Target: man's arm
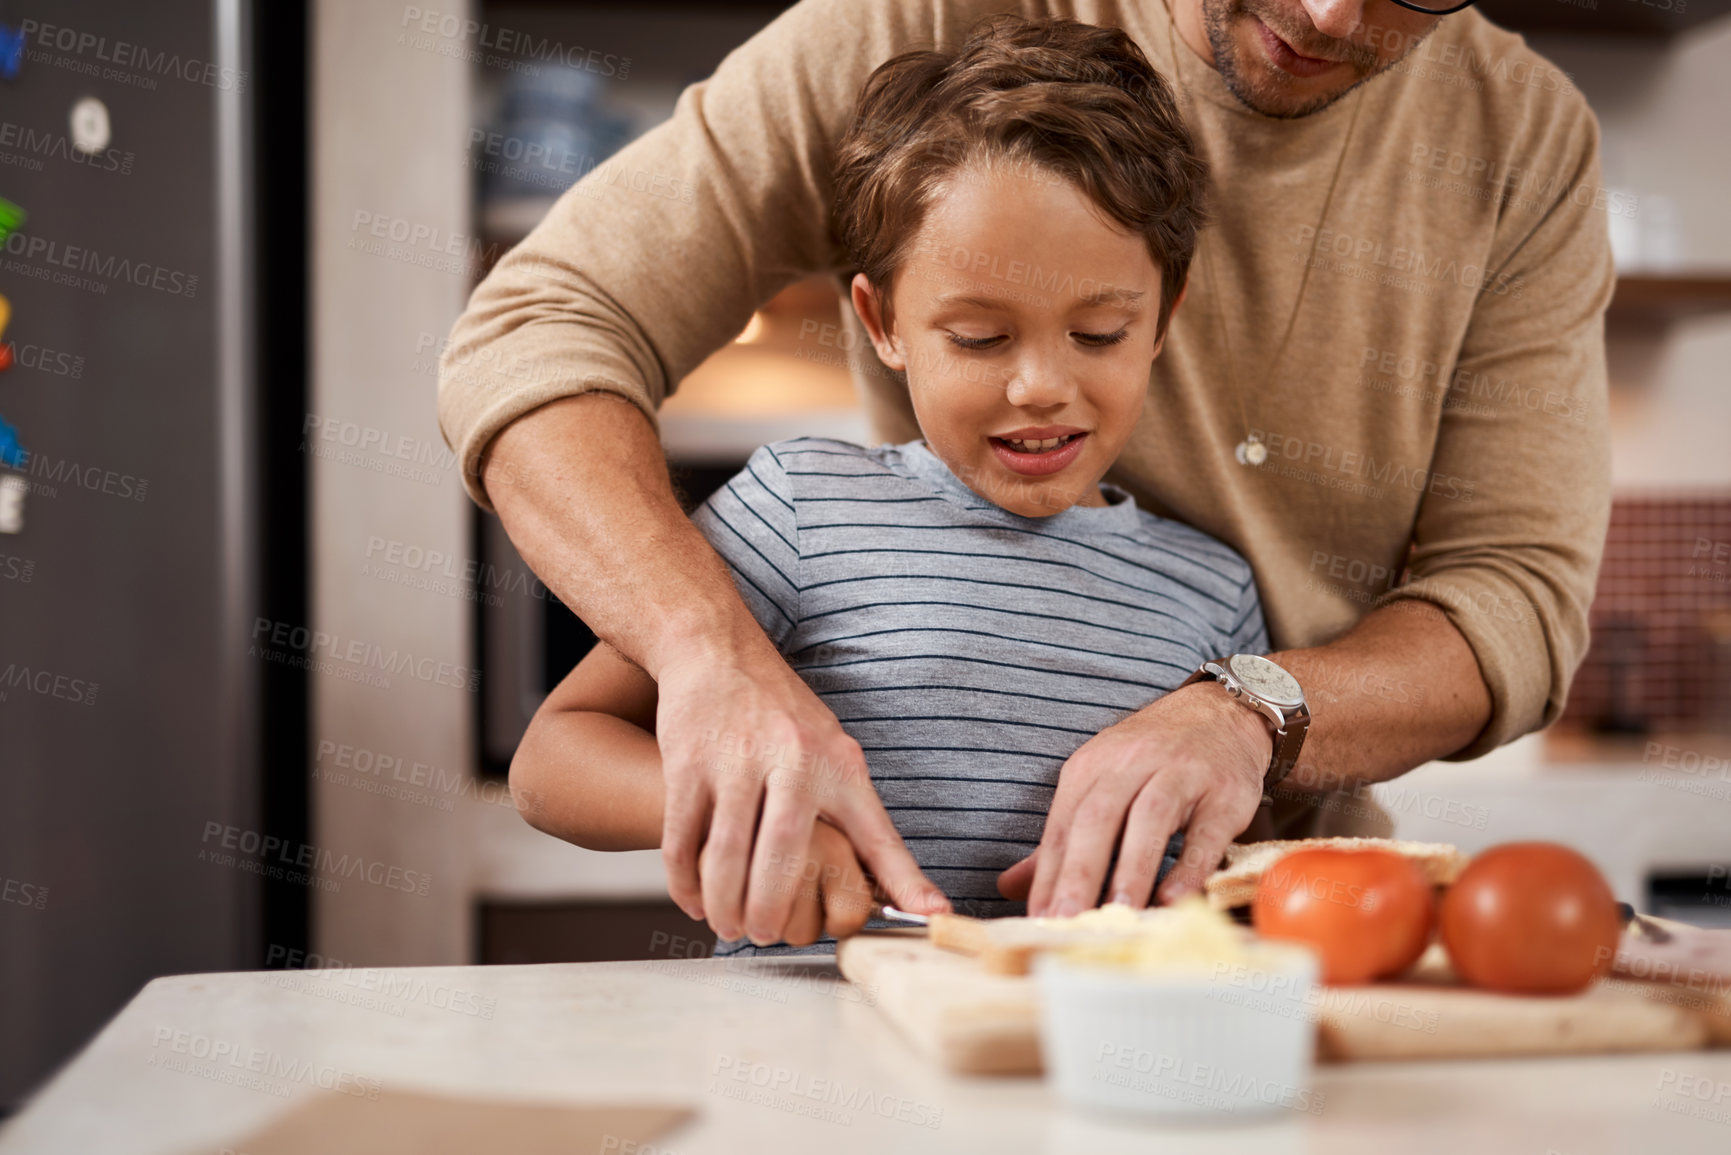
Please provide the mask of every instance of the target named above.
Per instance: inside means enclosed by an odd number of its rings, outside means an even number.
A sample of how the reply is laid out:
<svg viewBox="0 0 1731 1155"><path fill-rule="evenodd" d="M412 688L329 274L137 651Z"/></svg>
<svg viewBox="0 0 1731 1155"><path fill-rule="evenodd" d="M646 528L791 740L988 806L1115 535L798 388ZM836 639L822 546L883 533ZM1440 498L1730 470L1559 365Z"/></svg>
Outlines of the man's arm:
<svg viewBox="0 0 1731 1155"><path fill-rule="evenodd" d="M770 647L761 627L739 597L726 566L679 506L656 433L636 407L613 393L591 392L549 403L511 424L493 442L483 470L505 528L532 570L600 637L653 674L702 648L724 648L754 656Z"/></svg>
<svg viewBox="0 0 1731 1155"><path fill-rule="evenodd" d="M1490 719L1493 705L1470 644L1439 607L1422 600L1396 602L1370 613L1341 638L1323 647L1274 653L1271 657L1294 675L1304 689L1313 717L1298 764L1280 789L1322 793L1360 783L1387 781L1429 761L1451 755L1473 743Z"/></svg>
<svg viewBox="0 0 1731 1155"><path fill-rule="evenodd" d="M1604 210L1594 206L1600 184L1596 123L1577 93L1572 104L1533 118L1512 152L1543 158L1542 169L1564 176L1547 211L1505 213L1489 254L1450 387L1467 396L1496 398L1494 404L1444 405L1414 530L1410 581L1388 592L1355 628L1326 646L1274 655L1303 685L1314 717L1291 789L1320 790L1391 778L1435 758L1471 758L1556 719L1587 644L1587 617L1609 514L1610 488L1603 314L1614 285ZM1145 900L1166 836L1187 827L1186 855L1161 889L1167 901L1200 886L1229 840L1247 828L1259 798L1270 745L1264 724L1214 685L1198 684L1169 695L1087 743L1065 766L1037 858L1012 868L1000 882L1007 893L1031 886L1030 911L1037 914L1092 906L1119 830L1126 841L1114 887ZM1262 581L1295 580L1298 575L1261 574Z"/></svg>
<svg viewBox="0 0 1731 1155"><path fill-rule="evenodd" d="M1556 720L1589 643L1589 613L1610 515L1611 480L1604 314L1615 288L1594 119L1577 93L1569 106L1532 119L1531 138L1517 141L1514 155L1532 155L1537 170L1555 173L1556 197L1547 210L1507 211L1498 228L1440 417L1427 494L1417 509L1408 581L1380 597L1378 606L1419 601L1440 608L1471 647L1491 699L1491 717L1470 743L1444 756L1469 760Z"/></svg>
<svg viewBox="0 0 1731 1155"><path fill-rule="evenodd" d="M1027 897L1030 914L1066 916L1095 905L1119 831L1123 833L1108 897L1139 907L1148 903L1165 843L1175 830L1186 828L1185 852L1158 892L1160 901L1170 902L1200 888L1230 842L1250 825L1261 800L1273 744L1267 721L1235 700L1216 682L1200 682L1174 691L1093 738L1067 760L1039 850L1001 876L1000 888L1009 898ZM1470 646L1439 609L1421 601L1374 610L1339 640L1323 646L1270 655L1300 680L1314 716L1297 766L1279 791L1325 791L1394 777L1421 763L1453 753L1472 741L1491 717L1491 701Z"/></svg>
<svg viewBox="0 0 1731 1155"><path fill-rule="evenodd" d="M783 938L796 896L772 884L772 867L803 855L819 814L843 831L886 892L915 911L947 910L947 901L919 870L878 799L859 747L775 649L741 598L725 564L677 504L654 431L635 406L611 395L593 393L552 403L507 428L496 440L485 469L513 479L494 488L498 513L529 564L598 635L645 670L658 686L655 726L667 794L661 843L672 897L693 918L706 917L720 936L772 943ZM705 735L746 735L755 746L776 751L774 759L746 760L722 774Z"/></svg>
<svg viewBox="0 0 1731 1155"><path fill-rule="evenodd" d="M438 405L441 428L460 458L465 485L476 502L489 509L499 477L481 475L480 461L498 431L547 402L593 390L613 391L636 402L653 425L658 406L697 365L741 331L755 308L802 275L838 271L845 260L830 224L834 145L852 118L862 84L879 63L905 50L957 43L979 15L1017 7L1006 0L910 0L864 4L854 0L803 0L726 57L712 77L683 91L671 118L626 146L568 190L524 241L504 255L475 290L441 357Z"/></svg>

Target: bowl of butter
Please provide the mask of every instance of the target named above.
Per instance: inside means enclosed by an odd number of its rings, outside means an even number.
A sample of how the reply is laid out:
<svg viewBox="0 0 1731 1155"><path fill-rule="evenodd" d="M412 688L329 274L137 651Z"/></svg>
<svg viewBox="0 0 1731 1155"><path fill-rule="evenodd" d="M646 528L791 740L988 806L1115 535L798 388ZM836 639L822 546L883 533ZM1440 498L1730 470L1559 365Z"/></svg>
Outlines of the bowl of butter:
<svg viewBox="0 0 1731 1155"><path fill-rule="evenodd" d="M1096 914L1097 933L1039 956L1033 968L1041 993L1041 1038L1046 1070L1059 1097L1071 1106L1115 1112L1184 1118L1264 1116L1284 1112L1316 1113L1322 1102L1309 1086L1315 1051L1317 958L1307 947L1261 940L1197 897L1127 918Z"/></svg>

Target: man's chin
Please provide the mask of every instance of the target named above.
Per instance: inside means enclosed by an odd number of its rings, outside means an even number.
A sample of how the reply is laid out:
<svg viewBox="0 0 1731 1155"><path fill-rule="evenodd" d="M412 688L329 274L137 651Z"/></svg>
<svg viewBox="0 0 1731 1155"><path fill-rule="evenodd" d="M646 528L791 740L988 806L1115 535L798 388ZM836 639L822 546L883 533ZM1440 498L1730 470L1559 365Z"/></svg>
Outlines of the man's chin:
<svg viewBox="0 0 1731 1155"><path fill-rule="evenodd" d="M1313 77L1296 77L1270 61L1259 44L1254 17L1245 16L1235 24L1223 53L1221 44L1214 44L1217 67L1228 88L1239 101L1257 113L1274 118L1299 118L1319 112L1341 99L1366 79L1350 64L1342 63L1324 74Z"/></svg>
<svg viewBox="0 0 1731 1155"><path fill-rule="evenodd" d="M1334 91L1316 95L1299 95L1280 91L1275 86L1259 87L1234 85L1229 79L1228 85L1234 96L1248 108L1266 117L1282 119L1298 119L1320 112L1335 103L1357 86L1358 80Z"/></svg>

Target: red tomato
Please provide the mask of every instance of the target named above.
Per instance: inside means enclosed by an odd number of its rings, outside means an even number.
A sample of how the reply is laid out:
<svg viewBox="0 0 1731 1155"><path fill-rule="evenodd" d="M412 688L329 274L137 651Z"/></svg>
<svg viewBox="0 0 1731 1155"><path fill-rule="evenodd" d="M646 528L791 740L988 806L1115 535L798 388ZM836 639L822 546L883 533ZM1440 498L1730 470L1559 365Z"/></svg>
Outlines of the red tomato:
<svg viewBox="0 0 1731 1155"><path fill-rule="evenodd" d="M1322 956L1322 981L1329 984L1354 984L1400 972L1417 960L1429 940L1433 914L1432 887L1420 869L1407 858L1388 850L1317 849L1292 851L1263 873L1252 903L1253 926L1265 937L1298 941L1312 946Z"/></svg>
<svg viewBox="0 0 1731 1155"><path fill-rule="evenodd" d="M1440 935L1456 972L1465 982L1494 991L1528 994L1565 994L1582 990L1609 970L1622 928L1617 903L1602 876L1589 860L1568 847L1552 843L1506 843L1477 855L1445 895L1440 912Z"/></svg>

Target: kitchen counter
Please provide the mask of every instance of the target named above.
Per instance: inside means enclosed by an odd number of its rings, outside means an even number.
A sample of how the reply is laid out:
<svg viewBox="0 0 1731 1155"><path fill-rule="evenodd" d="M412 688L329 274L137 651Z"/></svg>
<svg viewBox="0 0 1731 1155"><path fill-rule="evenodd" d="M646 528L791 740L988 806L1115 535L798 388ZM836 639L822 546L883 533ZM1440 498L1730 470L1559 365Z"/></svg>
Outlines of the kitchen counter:
<svg viewBox="0 0 1731 1155"><path fill-rule="evenodd" d="M1115 1152L1251 1152L1258 1155L1408 1151L1497 1153L1723 1152L1731 1149L1731 1051L1632 1056L1320 1067L1313 1082L1322 1109L1258 1122L1168 1128L1083 1116L1059 1105L1039 1079L951 1078L913 1053L860 989L839 981L829 960L671 960L635 963L230 973L168 977L151 982L0 1134L0 1154L147 1155L222 1152L319 1090L318 1085L581 1103L665 1103L692 1108L691 1119L645 1146L611 1148L660 1155L712 1152Z"/></svg>

